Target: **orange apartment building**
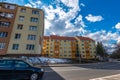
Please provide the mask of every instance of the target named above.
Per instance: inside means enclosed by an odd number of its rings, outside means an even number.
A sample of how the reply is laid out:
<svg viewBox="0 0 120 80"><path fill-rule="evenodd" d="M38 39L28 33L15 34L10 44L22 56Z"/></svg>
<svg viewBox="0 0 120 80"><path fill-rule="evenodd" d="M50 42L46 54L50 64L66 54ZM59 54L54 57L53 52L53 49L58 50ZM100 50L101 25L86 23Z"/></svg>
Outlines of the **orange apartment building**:
<svg viewBox="0 0 120 80"><path fill-rule="evenodd" d="M95 41L90 38L86 37L78 36L74 37L60 36L55 35L51 35L49 36L44 36L43 44L42 55L43 56L55 58L62 58L75 59L81 57L79 58L86 59L94 59L96 55L95 42Z"/></svg>

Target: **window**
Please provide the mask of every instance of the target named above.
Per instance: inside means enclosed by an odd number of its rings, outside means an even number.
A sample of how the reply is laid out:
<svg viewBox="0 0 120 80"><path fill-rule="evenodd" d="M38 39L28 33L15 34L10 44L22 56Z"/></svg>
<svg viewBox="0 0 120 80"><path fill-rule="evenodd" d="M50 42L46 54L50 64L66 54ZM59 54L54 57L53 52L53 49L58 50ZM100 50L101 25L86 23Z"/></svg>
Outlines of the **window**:
<svg viewBox="0 0 120 80"><path fill-rule="evenodd" d="M20 12L21 12L25 13L26 11L26 9L25 8L21 8Z"/></svg>
<svg viewBox="0 0 120 80"><path fill-rule="evenodd" d="M22 34L17 34L19 33L15 34L15 39L20 39L21 35Z"/></svg>
<svg viewBox="0 0 120 80"><path fill-rule="evenodd" d="M50 55L51 58L53 55Z"/></svg>
<svg viewBox="0 0 120 80"><path fill-rule="evenodd" d="M26 46L26 50L34 50L34 46L35 48L34 44L27 44Z"/></svg>
<svg viewBox="0 0 120 80"><path fill-rule="evenodd" d="M5 4L5 8L10 9L15 9L15 6L13 5Z"/></svg>
<svg viewBox="0 0 120 80"><path fill-rule="evenodd" d="M4 49L5 47L5 43L0 43L0 49Z"/></svg>
<svg viewBox="0 0 120 80"><path fill-rule="evenodd" d="M5 60L0 60L0 66L3 67L12 67L13 65L13 61Z"/></svg>
<svg viewBox="0 0 120 80"><path fill-rule="evenodd" d="M63 55L66 57L68 55Z"/></svg>
<svg viewBox="0 0 120 80"><path fill-rule="evenodd" d="M31 26L30 25L29 30L34 31L38 30L37 29L37 26Z"/></svg>
<svg viewBox="0 0 120 80"><path fill-rule="evenodd" d="M31 22L38 22L38 18L31 17Z"/></svg>
<svg viewBox="0 0 120 80"><path fill-rule="evenodd" d="M84 46L84 44L81 45Z"/></svg>
<svg viewBox="0 0 120 80"><path fill-rule="evenodd" d="M36 39L36 35L28 35L28 40L35 40Z"/></svg>
<svg viewBox="0 0 120 80"><path fill-rule="evenodd" d="M13 18L14 16L14 14L2 12L0 12L0 16L2 17L9 18Z"/></svg>
<svg viewBox="0 0 120 80"><path fill-rule="evenodd" d="M85 57L85 55L82 55L82 57Z"/></svg>
<svg viewBox="0 0 120 80"><path fill-rule="evenodd" d="M6 22L0 21L0 27L9 27L10 26L10 22Z"/></svg>
<svg viewBox="0 0 120 80"><path fill-rule="evenodd" d="M22 61L15 61L15 67L27 67L30 66L26 63Z"/></svg>
<svg viewBox="0 0 120 80"><path fill-rule="evenodd" d="M13 18L15 16L13 14L7 13L5 17L9 18Z"/></svg>
<svg viewBox="0 0 120 80"><path fill-rule="evenodd" d="M39 11L37 10L32 10L32 14L39 14Z"/></svg>
<svg viewBox="0 0 120 80"><path fill-rule="evenodd" d="M24 16L19 16L19 21L23 21L24 20Z"/></svg>
<svg viewBox="0 0 120 80"><path fill-rule="evenodd" d="M12 50L13 49L14 50L18 50L19 46L19 44L13 44Z"/></svg>
<svg viewBox="0 0 120 80"><path fill-rule="evenodd" d="M63 41L66 42L66 40Z"/></svg>
<svg viewBox="0 0 120 80"><path fill-rule="evenodd" d="M22 30L23 29L23 25L19 24L18 23L17 29Z"/></svg>
<svg viewBox="0 0 120 80"><path fill-rule="evenodd" d="M66 51L63 52L66 53Z"/></svg>
<svg viewBox="0 0 120 80"><path fill-rule="evenodd" d="M81 52L84 53L84 51Z"/></svg>
<svg viewBox="0 0 120 80"><path fill-rule="evenodd" d="M0 32L0 38L4 38L8 36L8 32Z"/></svg>

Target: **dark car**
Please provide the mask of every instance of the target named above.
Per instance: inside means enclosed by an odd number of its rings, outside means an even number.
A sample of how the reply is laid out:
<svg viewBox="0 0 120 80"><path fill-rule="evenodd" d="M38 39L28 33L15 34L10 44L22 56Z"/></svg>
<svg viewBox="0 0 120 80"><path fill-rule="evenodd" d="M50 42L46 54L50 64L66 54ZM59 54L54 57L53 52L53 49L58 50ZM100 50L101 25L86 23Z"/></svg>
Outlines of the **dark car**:
<svg viewBox="0 0 120 80"><path fill-rule="evenodd" d="M0 80L12 80L10 79L15 80L21 80L25 79L26 80L26 79L31 80L40 80L42 77L44 73L44 70L42 68L38 68L33 66L27 62L23 60L13 59L0 59Z"/></svg>

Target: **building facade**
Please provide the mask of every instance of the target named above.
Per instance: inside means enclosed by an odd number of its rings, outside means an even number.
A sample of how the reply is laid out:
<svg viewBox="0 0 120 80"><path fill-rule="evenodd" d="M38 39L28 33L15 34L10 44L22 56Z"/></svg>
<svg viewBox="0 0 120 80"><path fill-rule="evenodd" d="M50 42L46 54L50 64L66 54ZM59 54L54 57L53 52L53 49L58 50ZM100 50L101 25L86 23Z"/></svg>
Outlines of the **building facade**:
<svg viewBox="0 0 120 80"><path fill-rule="evenodd" d="M78 36L75 37L77 41L77 54L78 56L77 57L81 56L80 57L83 59L95 59L96 57L96 48L95 41L90 38L86 37ZM81 55L79 55L79 54L80 54Z"/></svg>
<svg viewBox="0 0 120 80"><path fill-rule="evenodd" d="M95 46L95 41L90 38L86 37L78 37L80 36L74 37L60 36L54 35L50 35L52 36L44 36L43 44L42 55L43 56L57 58L63 58L74 59L78 58L79 60L79 57L83 59L94 59L96 55Z"/></svg>
<svg viewBox="0 0 120 80"><path fill-rule="evenodd" d="M40 9L32 8L21 6L15 4L5 3L0 3L0 55L29 55L33 55L38 54L38 56L41 52L42 38L43 38L44 30L44 12Z"/></svg>

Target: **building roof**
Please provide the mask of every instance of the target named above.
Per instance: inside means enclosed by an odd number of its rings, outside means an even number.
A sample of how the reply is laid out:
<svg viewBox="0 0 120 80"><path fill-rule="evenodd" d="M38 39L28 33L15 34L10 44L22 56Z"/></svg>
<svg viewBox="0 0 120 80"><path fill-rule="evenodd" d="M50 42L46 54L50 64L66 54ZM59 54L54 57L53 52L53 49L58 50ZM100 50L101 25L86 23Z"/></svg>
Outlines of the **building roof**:
<svg viewBox="0 0 120 80"><path fill-rule="evenodd" d="M0 4L5 4L14 5L19 7L23 7L31 9L36 9L42 11L44 11L42 9L29 7L27 6L21 6L17 4L10 3L4 2L0 2Z"/></svg>
<svg viewBox="0 0 120 80"><path fill-rule="evenodd" d="M43 36L44 39L49 39L49 36Z"/></svg>
<svg viewBox="0 0 120 80"><path fill-rule="evenodd" d="M81 40L83 40L94 41L94 40L88 37L78 36L76 37L79 38Z"/></svg>
<svg viewBox="0 0 120 80"><path fill-rule="evenodd" d="M76 40L76 38L74 37L62 36L55 35L52 35L48 36L44 36L44 39L49 39L62 40ZM85 40L90 41L94 41L94 40L88 37L78 36L76 37L80 40L84 40L85 42Z"/></svg>
<svg viewBox="0 0 120 80"><path fill-rule="evenodd" d="M50 35L49 39L50 37L50 39L61 40L77 40L73 37L62 36L54 35Z"/></svg>

